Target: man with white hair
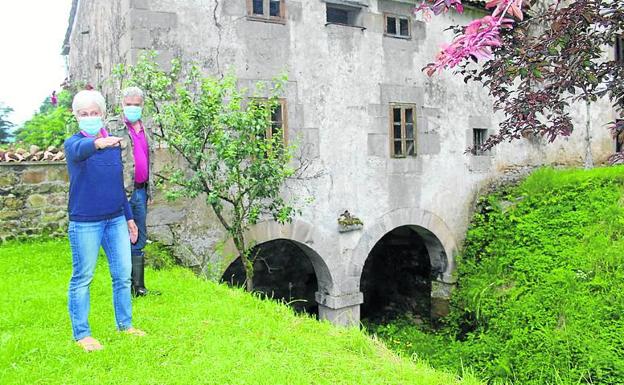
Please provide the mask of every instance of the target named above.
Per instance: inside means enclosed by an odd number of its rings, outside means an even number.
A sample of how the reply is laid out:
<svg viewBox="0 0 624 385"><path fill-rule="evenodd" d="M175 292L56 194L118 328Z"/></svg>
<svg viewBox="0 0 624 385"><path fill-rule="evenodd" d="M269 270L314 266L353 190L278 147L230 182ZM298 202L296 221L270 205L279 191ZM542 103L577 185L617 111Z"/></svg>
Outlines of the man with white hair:
<svg viewBox="0 0 624 385"><path fill-rule="evenodd" d="M138 241L132 245L132 295L137 296L144 296L148 294L144 280L144 249L147 239L147 229L146 224L148 203L153 199L153 178L151 173L153 157L149 129L144 126L142 117L144 102L144 93L139 87L128 87L122 91L122 105L123 111L122 115L123 125L120 135L125 139L123 155L124 165L124 178L127 191L131 195L130 204L138 230ZM152 295L157 293L152 291Z"/></svg>

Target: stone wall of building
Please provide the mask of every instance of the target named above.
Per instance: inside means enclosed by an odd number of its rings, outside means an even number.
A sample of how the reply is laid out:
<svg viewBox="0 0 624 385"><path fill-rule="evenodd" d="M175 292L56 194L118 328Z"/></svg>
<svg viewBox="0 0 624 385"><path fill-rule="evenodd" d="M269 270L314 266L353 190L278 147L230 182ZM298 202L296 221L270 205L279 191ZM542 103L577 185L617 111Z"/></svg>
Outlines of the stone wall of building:
<svg viewBox="0 0 624 385"><path fill-rule="evenodd" d="M68 179L65 162L42 162L26 163L0 163L0 241L17 238L21 239L40 235L61 236L66 234L67 222L67 209Z"/></svg>
<svg viewBox="0 0 624 385"><path fill-rule="evenodd" d="M290 77L285 89L289 138L299 138L314 169L323 171L323 176L291 187L288 194L301 198L312 197L313 203L303 208L303 215L287 227L265 222L250 230L250 237L261 243L285 237L299 243L314 264L319 284L317 296L321 316L348 323L358 319L361 300L360 277L372 248L385 234L400 226L413 226L425 242L436 276L432 285L432 297L446 297L454 280L454 261L469 222L473 204L480 189L504 175L506 170L552 164L575 166L583 164L585 106L575 107L575 134L548 144L542 139L523 139L501 145L485 155L475 155L465 152L472 143L472 129L496 130L501 117L492 113L492 100L478 83L465 84L461 78L445 72L430 79L419 70L433 59L441 44L451 38L447 28L482 15L482 10L468 9L463 15L451 14L435 17L428 24L412 15L413 2L400 0L286 0L284 20L264 20L248 15L247 0L123 0L129 9L99 18L79 9L85 23L106 24L109 20L124 20L125 35L120 44L122 60L133 62L146 48L159 51L163 64L176 55L199 64L207 74L218 75L230 69L240 80L240 86L248 87L258 81L267 81L283 71ZM199 199L196 207L184 202L153 208L150 220L155 238L169 239L180 251L197 260L204 259L223 271L233 259L215 251L224 235L203 202ZM417 157L393 158L390 153L390 107L395 103L413 105L416 111ZM604 161L615 147L605 124L616 117L608 102L600 101L592 105L592 148L596 162ZM326 23L326 5L338 3L345 5L359 4L357 27ZM403 39L384 34L385 14L410 16L411 37ZM79 59L93 46L72 46L70 69L73 78L93 76L96 72ZM362 229L350 232L339 232L337 217L347 209L365 223ZM100 45L107 53L116 41L105 34ZM78 29L71 41L80 39Z"/></svg>

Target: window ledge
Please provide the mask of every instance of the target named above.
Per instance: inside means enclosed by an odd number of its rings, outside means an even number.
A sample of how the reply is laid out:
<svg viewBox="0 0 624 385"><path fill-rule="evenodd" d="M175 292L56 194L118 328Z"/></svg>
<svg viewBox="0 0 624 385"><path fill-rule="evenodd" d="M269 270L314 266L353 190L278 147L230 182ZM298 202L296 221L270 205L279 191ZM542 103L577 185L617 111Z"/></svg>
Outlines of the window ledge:
<svg viewBox="0 0 624 385"><path fill-rule="evenodd" d="M249 15L245 18L249 21L261 22L275 24L280 24L285 25L286 23L286 19L284 18L268 18L260 16L255 16Z"/></svg>
<svg viewBox="0 0 624 385"><path fill-rule="evenodd" d="M325 26L335 25L338 26L348 27L360 29L360 30L365 31L367 28L363 26L352 25L339 23L332 22L329 22L325 23Z"/></svg>
<svg viewBox="0 0 624 385"><path fill-rule="evenodd" d="M410 36L395 35L387 33L384 33L385 38L386 37L398 39L403 40L412 40L412 37Z"/></svg>

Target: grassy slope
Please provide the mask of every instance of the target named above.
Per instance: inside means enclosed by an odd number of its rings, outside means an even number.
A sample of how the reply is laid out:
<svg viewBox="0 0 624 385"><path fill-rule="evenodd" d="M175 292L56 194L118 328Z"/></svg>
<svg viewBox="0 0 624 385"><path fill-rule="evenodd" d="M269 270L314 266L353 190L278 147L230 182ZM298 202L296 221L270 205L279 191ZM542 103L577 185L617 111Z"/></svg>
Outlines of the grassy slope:
<svg viewBox="0 0 624 385"><path fill-rule="evenodd" d="M482 198L466 239L465 248L459 264L459 290L455 293L452 313L446 328L436 334L427 334L412 326L396 324L379 328L377 332L399 351L424 357L437 367L460 371L460 362L493 383L540 384L624 384L624 167L613 167L588 171L578 170L556 171L545 169L536 172L517 188ZM469 332L462 336L461 329Z"/></svg>
<svg viewBox="0 0 624 385"><path fill-rule="evenodd" d="M66 240L29 244L8 243L0 247L0 384L265 384L269 385L288 384L477 384L472 380L458 381L452 376L397 356L356 329L346 330L295 315L284 305L258 299L243 292L198 279L189 272L179 268L147 272L147 281L163 292L163 296L142 298L134 302L135 325L148 331L149 337L140 339L115 332L111 296L110 280L104 258L100 259L91 291L92 307L90 318L94 335L105 344L105 351L86 354L71 342L70 327L66 307L66 293L70 270L70 253Z"/></svg>

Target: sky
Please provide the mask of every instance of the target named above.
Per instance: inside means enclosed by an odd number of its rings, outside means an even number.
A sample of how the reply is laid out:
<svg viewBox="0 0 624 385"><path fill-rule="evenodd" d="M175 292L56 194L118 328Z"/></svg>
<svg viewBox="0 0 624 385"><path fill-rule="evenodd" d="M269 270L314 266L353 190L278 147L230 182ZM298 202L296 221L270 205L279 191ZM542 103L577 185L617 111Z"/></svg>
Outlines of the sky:
<svg viewBox="0 0 624 385"><path fill-rule="evenodd" d="M0 103L4 103L16 111L8 117L13 123L20 124L29 119L45 99L54 90L60 90L60 85L66 77L64 59L60 54L68 21L72 0L0 0L0 45L2 52L0 59Z"/></svg>

